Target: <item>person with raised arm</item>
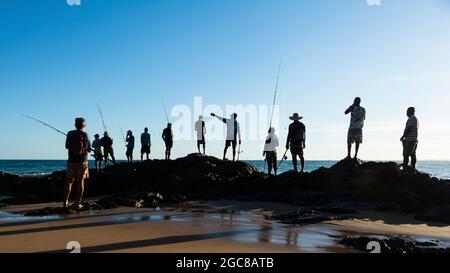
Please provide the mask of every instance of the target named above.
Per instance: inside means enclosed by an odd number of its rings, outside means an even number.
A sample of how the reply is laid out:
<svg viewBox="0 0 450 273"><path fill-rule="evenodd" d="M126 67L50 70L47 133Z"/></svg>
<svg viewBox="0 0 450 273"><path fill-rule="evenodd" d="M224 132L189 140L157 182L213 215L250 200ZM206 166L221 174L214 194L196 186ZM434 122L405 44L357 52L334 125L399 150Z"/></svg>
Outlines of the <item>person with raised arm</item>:
<svg viewBox="0 0 450 273"><path fill-rule="evenodd" d="M217 114L211 113L211 116L215 117L226 124L227 128L227 136L224 149L223 160L226 160L226 155L229 147L232 146L233 152L233 161L235 161L236 157L236 150L237 144L241 145L242 142L241 137L240 123L237 120L237 116L239 116L235 113L230 116L230 118L225 118L215 115Z"/></svg>

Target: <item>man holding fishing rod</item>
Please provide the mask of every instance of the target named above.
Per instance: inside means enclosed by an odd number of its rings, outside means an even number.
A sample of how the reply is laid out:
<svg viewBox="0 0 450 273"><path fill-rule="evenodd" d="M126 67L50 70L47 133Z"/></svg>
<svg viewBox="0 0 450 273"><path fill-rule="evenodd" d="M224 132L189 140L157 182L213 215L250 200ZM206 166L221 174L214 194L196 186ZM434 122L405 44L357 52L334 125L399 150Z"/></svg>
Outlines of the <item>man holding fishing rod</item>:
<svg viewBox="0 0 450 273"><path fill-rule="evenodd" d="M64 198L63 207L69 207L69 200L73 184L75 183L77 187L77 194L75 206L79 209L83 209L82 201L84 190L84 181L89 178L88 153L92 151L91 144L88 135L84 130L86 126L86 122L84 118L77 118L75 121L76 130L68 132L65 146L68 151L67 178L64 193Z"/></svg>
<svg viewBox="0 0 450 273"><path fill-rule="evenodd" d="M236 149L238 142L237 138L239 137L239 144L240 146L242 142L241 139L241 134L240 125L238 121L237 120L237 114L235 113L231 115L229 119L224 118L216 115L217 114L211 113L211 116L215 117L226 124L227 128L227 137L224 150L223 160L226 160L226 156L228 148L232 145L233 153L233 161L235 161L236 151Z"/></svg>

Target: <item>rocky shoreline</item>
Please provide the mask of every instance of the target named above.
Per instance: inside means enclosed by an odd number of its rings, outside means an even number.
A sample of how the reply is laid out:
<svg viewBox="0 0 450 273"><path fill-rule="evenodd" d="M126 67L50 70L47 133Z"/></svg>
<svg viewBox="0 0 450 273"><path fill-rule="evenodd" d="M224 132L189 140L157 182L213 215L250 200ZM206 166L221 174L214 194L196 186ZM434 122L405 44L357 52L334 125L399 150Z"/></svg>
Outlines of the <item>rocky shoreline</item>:
<svg viewBox="0 0 450 273"><path fill-rule="evenodd" d="M348 159L341 161L330 168L321 168L310 173L300 174L288 172L275 177L268 177L253 166L243 162L222 161L216 158L191 154L186 157L171 161L153 160L142 163L122 164L105 168L103 172L98 174L91 169L91 177L86 184L86 197L109 196L85 204L86 210L96 210L123 206L136 207L156 207L162 204L178 203L190 200L210 200L227 199L249 201L265 201L285 203L303 207L307 213L295 212L283 216L283 221L302 223L302 218L315 219L321 221L359 210L391 211L416 214L418 220L450 223L450 181L435 178L428 174L417 172L402 173L399 165L393 162L379 163ZM29 177L0 173L0 194L15 197L0 201L3 205L39 203L61 201L65 178L65 172L56 172L50 175L38 177ZM30 215L40 215L74 213L69 209L48 208L40 211L29 212Z"/></svg>

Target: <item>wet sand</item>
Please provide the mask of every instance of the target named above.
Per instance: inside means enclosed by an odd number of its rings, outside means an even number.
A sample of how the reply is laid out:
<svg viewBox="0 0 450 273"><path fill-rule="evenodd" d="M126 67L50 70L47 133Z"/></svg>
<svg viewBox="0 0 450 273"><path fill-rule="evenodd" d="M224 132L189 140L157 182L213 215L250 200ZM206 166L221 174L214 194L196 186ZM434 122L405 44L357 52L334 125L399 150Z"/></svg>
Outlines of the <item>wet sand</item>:
<svg viewBox="0 0 450 273"><path fill-rule="evenodd" d="M68 242L75 241L80 243L82 252L159 253L261 253L356 252L338 244L339 240L348 234L386 234L399 235L408 234L426 238L450 239L450 227L426 225L418 222L413 223L409 216L390 214L376 214L364 213L365 218L374 220L350 220L300 226L291 226L268 220L263 215L291 211L297 208L285 204L249 202L221 201L202 204L195 202L185 204L181 206L152 209L123 208L91 212L87 214L72 215L64 217L56 216L45 218L5 214L16 213L48 206L56 206L60 204L47 204L19 206L4 208L0 215L0 252L69 252L65 249ZM386 219L385 223L379 219Z"/></svg>

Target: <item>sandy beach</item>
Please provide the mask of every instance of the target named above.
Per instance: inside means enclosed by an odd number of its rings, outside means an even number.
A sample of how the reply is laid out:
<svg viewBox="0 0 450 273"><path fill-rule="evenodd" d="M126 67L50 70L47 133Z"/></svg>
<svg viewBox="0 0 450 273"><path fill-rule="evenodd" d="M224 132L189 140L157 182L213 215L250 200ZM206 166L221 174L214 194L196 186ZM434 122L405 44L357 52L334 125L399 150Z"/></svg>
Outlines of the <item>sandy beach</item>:
<svg viewBox="0 0 450 273"><path fill-rule="evenodd" d="M82 252L107 253L111 252L126 253L289 253L309 253L358 252L338 244L339 240L350 234L367 235L380 235L413 236L418 239L434 239L450 242L450 228L443 225L414 221L410 216L391 213L374 213L360 212L357 217L365 220L352 220L334 221L318 224L297 226L281 224L263 217L275 213L291 211L296 208L285 204L272 203L224 201L205 203L192 202L174 207L165 207L153 209L122 208L85 213L79 215L39 217L23 217L19 213L32 209L60 205L55 203L49 204L14 206L4 208L0 223L0 252L12 252L16 253L29 252L37 253L44 252L69 252L66 248L68 242L79 242Z"/></svg>

